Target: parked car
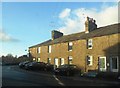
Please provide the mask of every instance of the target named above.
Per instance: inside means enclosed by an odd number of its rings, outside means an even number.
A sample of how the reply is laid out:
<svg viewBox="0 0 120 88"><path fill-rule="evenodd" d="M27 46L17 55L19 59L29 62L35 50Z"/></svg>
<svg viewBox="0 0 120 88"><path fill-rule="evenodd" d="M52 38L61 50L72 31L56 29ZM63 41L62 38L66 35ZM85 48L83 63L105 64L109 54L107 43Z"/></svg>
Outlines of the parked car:
<svg viewBox="0 0 120 88"><path fill-rule="evenodd" d="M81 71L77 66L72 64L73 65L67 64L63 64L65 65L60 65L59 67L54 70L55 75L60 75L64 76L62 75L67 76L74 76L76 74L80 74L81 72Z"/></svg>
<svg viewBox="0 0 120 88"><path fill-rule="evenodd" d="M98 73L93 71L94 72L91 71L86 73L85 73L80 76L86 77L90 77L93 78L97 77Z"/></svg>
<svg viewBox="0 0 120 88"><path fill-rule="evenodd" d="M46 64L43 62L31 62L27 64L26 63L25 68L27 70L45 70Z"/></svg>
<svg viewBox="0 0 120 88"><path fill-rule="evenodd" d="M120 72L118 72L118 74L117 78L120 82Z"/></svg>
<svg viewBox="0 0 120 88"><path fill-rule="evenodd" d="M48 71L53 71L54 69L54 65L49 63L46 63L46 65L45 70Z"/></svg>
<svg viewBox="0 0 120 88"><path fill-rule="evenodd" d="M24 68L26 66L24 65L30 63L30 61L23 61L25 62L20 62L19 65L20 68Z"/></svg>

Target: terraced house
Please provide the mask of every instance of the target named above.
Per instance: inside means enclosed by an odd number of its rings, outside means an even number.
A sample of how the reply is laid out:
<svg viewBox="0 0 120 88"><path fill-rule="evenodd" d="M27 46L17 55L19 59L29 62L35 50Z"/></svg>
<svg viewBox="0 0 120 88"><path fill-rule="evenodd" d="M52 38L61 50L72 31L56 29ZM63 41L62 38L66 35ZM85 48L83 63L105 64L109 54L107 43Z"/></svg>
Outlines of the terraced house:
<svg viewBox="0 0 120 88"><path fill-rule="evenodd" d="M55 30L52 31L52 37L51 39L36 45L29 47L29 51L30 55L33 59L34 60L49 63L59 66L59 65L68 64L74 64L81 68L82 72L86 72L90 70L96 70L104 72L119 72L120 70L120 50L119 52L120 46L120 38L118 38L120 35L120 25L119 23L98 28L97 27L95 20L92 19L88 17L85 23L85 31L78 33L67 35L62 35L64 34L60 32Z"/></svg>

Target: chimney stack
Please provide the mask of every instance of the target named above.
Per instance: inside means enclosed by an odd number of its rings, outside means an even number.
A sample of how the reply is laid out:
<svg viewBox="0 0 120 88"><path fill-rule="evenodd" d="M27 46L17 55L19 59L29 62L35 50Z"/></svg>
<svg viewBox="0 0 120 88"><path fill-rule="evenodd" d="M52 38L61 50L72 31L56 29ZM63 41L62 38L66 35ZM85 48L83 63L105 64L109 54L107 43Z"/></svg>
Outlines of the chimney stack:
<svg viewBox="0 0 120 88"><path fill-rule="evenodd" d="M96 21L92 18L87 17L87 20L85 22L85 33L88 33L96 29L97 28Z"/></svg>
<svg viewBox="0 0 120 88"><path fill-rule="evenodd" d="M63 33L56 30L53 30L52 33L52 40L56 39L63 36Z"/></svg>

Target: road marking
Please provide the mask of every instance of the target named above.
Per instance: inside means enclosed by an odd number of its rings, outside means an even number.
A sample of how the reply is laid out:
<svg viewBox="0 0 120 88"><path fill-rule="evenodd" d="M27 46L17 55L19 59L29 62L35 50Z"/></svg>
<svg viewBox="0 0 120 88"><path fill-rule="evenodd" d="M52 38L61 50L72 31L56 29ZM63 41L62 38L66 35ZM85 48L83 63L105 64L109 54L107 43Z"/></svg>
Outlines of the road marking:
<svg viewBox="0 0 120 88"><path fill-rule="evenodd" d="M64 82L63 84L54 74L53 77L56 78L54 79L58 81L58 84L62 85L63 86L64 86Z"/></svg>

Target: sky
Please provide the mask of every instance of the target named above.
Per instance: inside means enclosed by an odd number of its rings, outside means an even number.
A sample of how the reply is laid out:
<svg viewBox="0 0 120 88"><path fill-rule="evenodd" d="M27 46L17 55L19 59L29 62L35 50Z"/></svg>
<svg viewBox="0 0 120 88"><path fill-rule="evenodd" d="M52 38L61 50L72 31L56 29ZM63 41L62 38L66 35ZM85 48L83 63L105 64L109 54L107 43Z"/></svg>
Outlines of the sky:
<svg viewBox="0 0 120 88"><path fill-rule="evenodd" d="M64 35L66 35L74 33L81 32L85 30L84 26L84 22L85 22L87 16L92 18L95 19L98 26L99 27L105 26L113 24L118 23L118 3L116 2L4 2L0 3L0 14L0 19L2 19L2 21L0 21L0 55L5 55L10 54L19 56L29 53L25 50L28 50L28 47L38 44L49 39L51 39L51 31L53 30L57 30L64 33Z"/></svg>

